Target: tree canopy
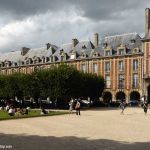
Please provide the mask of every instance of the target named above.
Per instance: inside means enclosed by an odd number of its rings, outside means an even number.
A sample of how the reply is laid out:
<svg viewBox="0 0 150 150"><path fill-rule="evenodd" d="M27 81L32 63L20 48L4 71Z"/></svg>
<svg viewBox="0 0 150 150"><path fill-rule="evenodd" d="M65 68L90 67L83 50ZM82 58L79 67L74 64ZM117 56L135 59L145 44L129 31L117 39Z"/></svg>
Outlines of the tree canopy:
<svg viewBox="0 0 150 150"><path fill-rule="evenodd" d="M45 69L33 72L32 74L15 73L10 75L1 75L0 78L0 96L4 98L13 98L16 96L21 99L25 97L33 97L34 99L50 97L50 98L55 99L59 98L60 99L66 99L82 97L87 97L96 98L100 97L102 92L104 88L104 81L102 77L95 74L91 74L83 73L77 70L73 67L70 67L66 65L62 64L57 67L53 67L49 69Z"/></svg>

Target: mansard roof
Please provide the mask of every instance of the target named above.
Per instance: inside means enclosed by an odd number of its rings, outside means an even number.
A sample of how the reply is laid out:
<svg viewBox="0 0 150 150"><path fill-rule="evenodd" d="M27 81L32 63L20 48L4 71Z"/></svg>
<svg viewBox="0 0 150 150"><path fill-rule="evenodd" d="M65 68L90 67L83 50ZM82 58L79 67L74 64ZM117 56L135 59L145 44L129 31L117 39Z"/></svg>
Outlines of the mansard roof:
<svg viewBox="0 0 150 150"><path fill-rule="evenodd" d="M106 43L112 47L112 49L116 50L118 46L119 47L121 45L123 45L127 47L128 49L132 49L136 47L141 47L141 37L136 33L127 33L129 34L124 34L112 36L105 37L102 41L102 43Z"/></svg>
<svg viewBox="0 0 150 150"><path fill-rule="evenodd" d="M141 38L137 33L127 33L129 34L125 34L110 36L108 36L102 39L99 46L95 49L101 54L99 55L104 56L105 50L106 49L110 49L111 51L111 55L117 55L117 49L120 47L125 47L126 51L126 54L132 54L134 49L137 48L141 51L139 52L143 51L140 49L142 49L142 45Z"/></svg>
<svg viewBox="0 0 150 150"><path fill-rule="evenodd" d="M73 47L72 43L66 44L64 44L59 47L56 46L51 44L50 45L49 47L34 48L29 50L24 56L22 54L21 56L21 51L15 51L11 52L3 53L0 54L0 62L8 61L15 62L24 61L28 58L32 58L30 59L37 58L50 57L54 56L58 58L58 61L62 60L60 58L61 54L65 54L67 60L73 52L77 54L75 59L78 58L84 58L81 56L85 56L91 58L95 53L97 57L98 56L101 55L99 56L103 57L105 53L104 54L105 48L105 44L107 44L111 51L111 55L117 55L117 48L122 45L127 49L127 54L132 54L134 49L137 48L141 49L142 42L141 41L141 37L136 33L129 33L127 34L117 35L113 36L109 36L102 39L98 47L95 48L94 44L90 41L89 40L85 41L80 41Z"/></svg>
<svg viewBox="0 0 150 150"><path fill-rule="evenodd" d="M148 33L147 33L142 40L143 41L150 40L150 34Z"/></svg>
<svg viewBox="0 0 150 150"><path fill-rule="evenodd" d="M23 60L23 56L21 55L21 51L10 51L12 52L2 53L0 55L0 62L9 61L18 62L19 60Z"/></svg>

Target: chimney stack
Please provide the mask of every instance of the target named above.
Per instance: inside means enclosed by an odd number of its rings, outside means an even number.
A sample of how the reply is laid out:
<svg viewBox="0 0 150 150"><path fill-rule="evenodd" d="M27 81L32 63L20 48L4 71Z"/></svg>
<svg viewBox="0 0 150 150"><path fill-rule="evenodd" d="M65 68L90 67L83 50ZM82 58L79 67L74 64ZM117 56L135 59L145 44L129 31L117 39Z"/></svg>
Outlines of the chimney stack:
<svg viewBox="0 0 150 150"><path fill-rule="evenodd" d="M50 48L51 44L49 43L47 43L46 46L47 50Z"/></svg>
<svg viewBox="0 0 150 150"><path fill-rule="evenodd" d="M96 33L94 35L94 44L95 48L98 47L99 43L99 35L100 34Z"/></svg>
<svg viewBox="0 0 150 150"><path fill-rule="evenodd" d="M150 9L148 8L146 8L145 11L145 34L150 34Z"/></svg>
<svg viewBox="0 0 150 150"><path fill-rule="evenodd" d="M21 51L21 55L24 56L30 49L31 48L23 47L22 47Z"/></svg>
<svg viewBox="0 0 150 150"><path fill-rule="evenodd" d="M72 39L72 47L74 48L79 42L77 39Z"/></svg>

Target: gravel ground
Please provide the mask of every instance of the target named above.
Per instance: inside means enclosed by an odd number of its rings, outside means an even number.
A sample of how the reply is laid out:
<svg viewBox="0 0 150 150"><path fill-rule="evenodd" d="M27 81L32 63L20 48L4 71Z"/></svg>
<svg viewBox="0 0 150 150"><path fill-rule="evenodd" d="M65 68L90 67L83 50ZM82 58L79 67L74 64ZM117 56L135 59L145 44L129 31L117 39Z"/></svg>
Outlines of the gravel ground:
<svg viewBox="0 0 150 150"><path fill-rule="evenodd" d="M121 115L119 109L101 109L97 109L81 111L81 116L77 116L74 114L55 116L23 119L15 120L0 121L0 149L30 150L129 150L142 150L150 150L150 111L146 116L141 108L129 108L125 109L125 114Z"/></svg>

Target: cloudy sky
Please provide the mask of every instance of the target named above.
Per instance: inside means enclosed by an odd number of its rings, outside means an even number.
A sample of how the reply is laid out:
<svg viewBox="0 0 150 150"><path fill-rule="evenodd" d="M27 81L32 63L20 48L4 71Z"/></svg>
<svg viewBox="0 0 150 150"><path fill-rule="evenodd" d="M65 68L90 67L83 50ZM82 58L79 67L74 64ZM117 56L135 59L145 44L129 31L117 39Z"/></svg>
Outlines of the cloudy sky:
<svg viewBox="0 0 150 150"><path fill-rule="evenodd" d="M93 33L98 32L101 37L117 34L127 33L132 32L136 32L140 34L144 34L144 14L145 8L150 7L150 0L144 0L141 1L137 0L0 0L0 52L4 52L8 51L17 50L24 46L34 48L44 46L47 42L52 43L58 45L58 46L64 43L70 43L72 38L77 38L80 40L93 40Z"/></svg>

